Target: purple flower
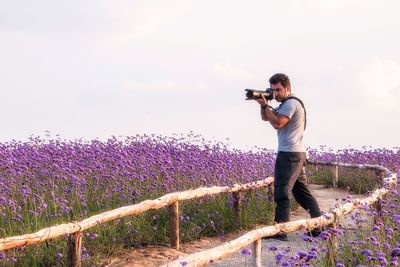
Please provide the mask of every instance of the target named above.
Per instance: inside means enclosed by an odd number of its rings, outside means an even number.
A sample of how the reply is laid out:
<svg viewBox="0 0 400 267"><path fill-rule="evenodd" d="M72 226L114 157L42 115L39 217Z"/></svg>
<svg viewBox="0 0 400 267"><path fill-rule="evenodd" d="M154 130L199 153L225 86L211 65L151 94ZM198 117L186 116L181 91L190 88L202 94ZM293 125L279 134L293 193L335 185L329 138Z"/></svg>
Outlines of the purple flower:
<svg viewBox="0 0 400 267"><path fill-rule="evenodd" d="M210 225L212 226L213 230L216 230L214 221L212 220L210 220Z"/></svg>
<svg viewBox="0 0 400 267"><path fill-rule="evenodd" d="M17 214L14 219L17 221L22 221L23 219L22 215L21 214Z"/></svg>
<svg viewBox="0 0 400 267"><path fill-rule="evenodd" d="M391 250L391 255L392 257L396 257L400 256L400 248L396 248Z"/></svg>
<svg viewBox="0 0 400 267"><path fill-rule="evenodd" d="M329 219L327 220L331 219L331 215L329 213L325 213L324 215L323 213L324 218Z"/></svg>
<svg viewBox="0 0 400 267"><path fill-rule="evenodd" d="M309 242L315 242L315 239L310 236L304 235L303 235L302 239L304 240L302 241Z"/></svg>
<svg viewBox="0 0 400 267"><path fill-rule="evenodd" d="M88 240L93 240L97 238L99 236L95 233L91 232L87 233L86 236L90 239Z"/></svg>
<svg viewBox="0 0 400 267"><path fill-rule="evenodd" d="M301 259L307 256L307 253L303 251L301 251L301 250L297 252L297 254L299 257Z"/></svg>
<svg viewBox="0 0 400 267"><path fill-rule="evenodd" d="M324 231L320 233L319 236L320 238L324 240L328 240L331 235L329 231Z"/></svg>
<svg viewBox="0 0 400 267"><path fill-rule="evenodd" d="M243 255L249 256L252 255L252 251L248 248L245 248L243 249L239 252Z"/></svg>
<svg viewBox="0 0 400 267"><path fill-rule="evenodd" d="M380 231L380 227L376 225L374 225L372 229L372 231Z"/></svg>
<svg viewBox="0 0 400 267"><path fill-rule="evenodd" d="M275 260L279 263L285 256L285 254L281 252L277 253L275 256Z"/></svg>
<svg viewBox="0 0 400 267"><path fill-rule="evenodd" d="M385 233L389 234L393 234L393 229L391 228L385 228L384 232L385 230Z"/></svg>
<svg viewBox="0 0 400 267"><path fill-rule="evenodd" d="M278 250L277 246L273 245L272 245L267 248L271 251L275 251Z"/></svg>
<svg viewBox="0 0 400 267"><path fill-rule="evenodd" d="M309 260L318 258L318 255L316 251L311 251L307 254L306 259L307 263Z"/></svg>
<svg viewBox="0 0 400 267"><path fill-rule="evenodd" d="M372 256L372 252L371 251L367 249L364 249L360 251L360 254L368 256Z"/></svg>
<svg viewBox="0 0 400 267"><path fill-rule="evenodd" d="M379 246L380 245L379 241L375 241L371 244L374 246Z"/></svg>

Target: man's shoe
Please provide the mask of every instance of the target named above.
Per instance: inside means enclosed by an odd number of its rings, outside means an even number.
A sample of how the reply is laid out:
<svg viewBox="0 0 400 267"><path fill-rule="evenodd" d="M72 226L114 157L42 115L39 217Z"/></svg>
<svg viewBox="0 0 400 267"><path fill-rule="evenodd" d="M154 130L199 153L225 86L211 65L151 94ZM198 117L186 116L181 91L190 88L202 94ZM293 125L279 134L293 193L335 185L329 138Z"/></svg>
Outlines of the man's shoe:
<svg viewBox="0 0 400 267"><path fill-rule="evenodd" d="M266 240L273 239L281 241L288 241L287 234L285 233L283 234L278 234L271 236L264 237L261 239Z"/></svg>

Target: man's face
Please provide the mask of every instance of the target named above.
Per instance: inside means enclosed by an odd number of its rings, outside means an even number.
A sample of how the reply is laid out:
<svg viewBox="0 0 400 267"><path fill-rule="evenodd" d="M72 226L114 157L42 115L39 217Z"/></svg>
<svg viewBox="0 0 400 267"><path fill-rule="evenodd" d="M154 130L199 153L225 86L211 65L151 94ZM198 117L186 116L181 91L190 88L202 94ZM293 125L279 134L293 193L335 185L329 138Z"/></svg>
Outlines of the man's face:
<svg viewBox="0 0 400 267"><path fill-rule="evenodd" d="M274 97L276 101L281 102L288 96L289 96L290 92L289 88L287 87L283 87L281 83L280 82L276 84L271 84L271 88L273 89L274 93Z"/></svg>

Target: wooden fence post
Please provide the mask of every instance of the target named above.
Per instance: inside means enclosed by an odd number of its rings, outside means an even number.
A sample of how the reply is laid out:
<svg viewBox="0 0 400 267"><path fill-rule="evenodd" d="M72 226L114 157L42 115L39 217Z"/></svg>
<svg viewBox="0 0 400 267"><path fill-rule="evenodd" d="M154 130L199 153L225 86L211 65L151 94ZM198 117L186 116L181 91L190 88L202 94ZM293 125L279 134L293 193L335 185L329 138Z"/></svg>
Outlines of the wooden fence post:
<svg viewBox="0 0 400 267"><path fill-rule="evenodd" d="M253 266L256 267L261 267L261 243L262 245L261 239L257 239L253 244L253 252L254 250L253 259Z"/></svg>
<svg viewBox="0 0 400 267"><path fill-rule="evenodd" d="M180 202L176 201L169 206L170 220L170 246L176 249L179 250L180 246L179 233L179 203Z"/></svg>
<svg viewBox="0 0 400 267"><path fill-rule="evenodd" d="M385 176L385 172L382 170L376 169L375 172L376 176L378 177L380 182L382 183L383 179Z"/></svg>
<svg viewBox="0 0 400 267"><path fill-rule="evenodd" d="M327 244L327 252L328 266L334 266L336 265L335 260L336 262L337 243L337 233L333 232L331 232L331 234L329 237ZM335 229L337 225L336 220L330 225L330 229L331 228Z"/></svg>
<svg viewBox="0 0 400 267"><path fill-rule="evenodd" d="M339 169L338 165L335 165L332 169L333 183L333 187L336 188L338 187L338 178L339 174L338 176L339 171L338 171Z"/></svg>
<svg viewBox="0 0 400 267"><path fill-rule="evenodd" d="M68 266L73 267L81 267L81 254L82 238L81 231L70 234L68 238L69 247L68 252Z"/></svg>
<svg viewBox="0 0 400 267"><path fill-rule="evenodd" d="M232 193L233 199L233 206L234 210L235 218L237 225L241 225L241 196L240 191L237 191Z"/></svg>
<svg viewBox="0 0 400 267"><path fill-rule="evenodd" d="M267 191L268 189L267 195L268 201L272 203L274 200L274 189L273 184L271 184L267 186Z"/></svg>
<svg viewBox="0 0 400 267"><path fill-rule="evenodd" d="M382 205L381 198L378 198L376 202L375 201L374 206L376 211L376 215L374 217L374 222L375 224L382 221L382 212L381 214L382 209Z"/></svg>

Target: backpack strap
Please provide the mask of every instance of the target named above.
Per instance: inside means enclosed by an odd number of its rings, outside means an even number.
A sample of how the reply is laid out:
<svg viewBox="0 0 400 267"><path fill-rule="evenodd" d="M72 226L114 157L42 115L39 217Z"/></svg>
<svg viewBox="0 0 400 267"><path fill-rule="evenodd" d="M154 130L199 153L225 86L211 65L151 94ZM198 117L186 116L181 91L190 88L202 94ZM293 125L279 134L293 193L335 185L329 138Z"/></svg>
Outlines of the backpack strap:
<svg viewBox="0 0 400 267"><path fill-rule="evenodd" d="M286 101L290 99L294 99L298 101L300 103L304 110L304 115L305 119L304 130L306 129L307 120L306 115L306 110L303 102L298 98L292 95L289 96L284 100L281 102L281 105Z"/></svg>

